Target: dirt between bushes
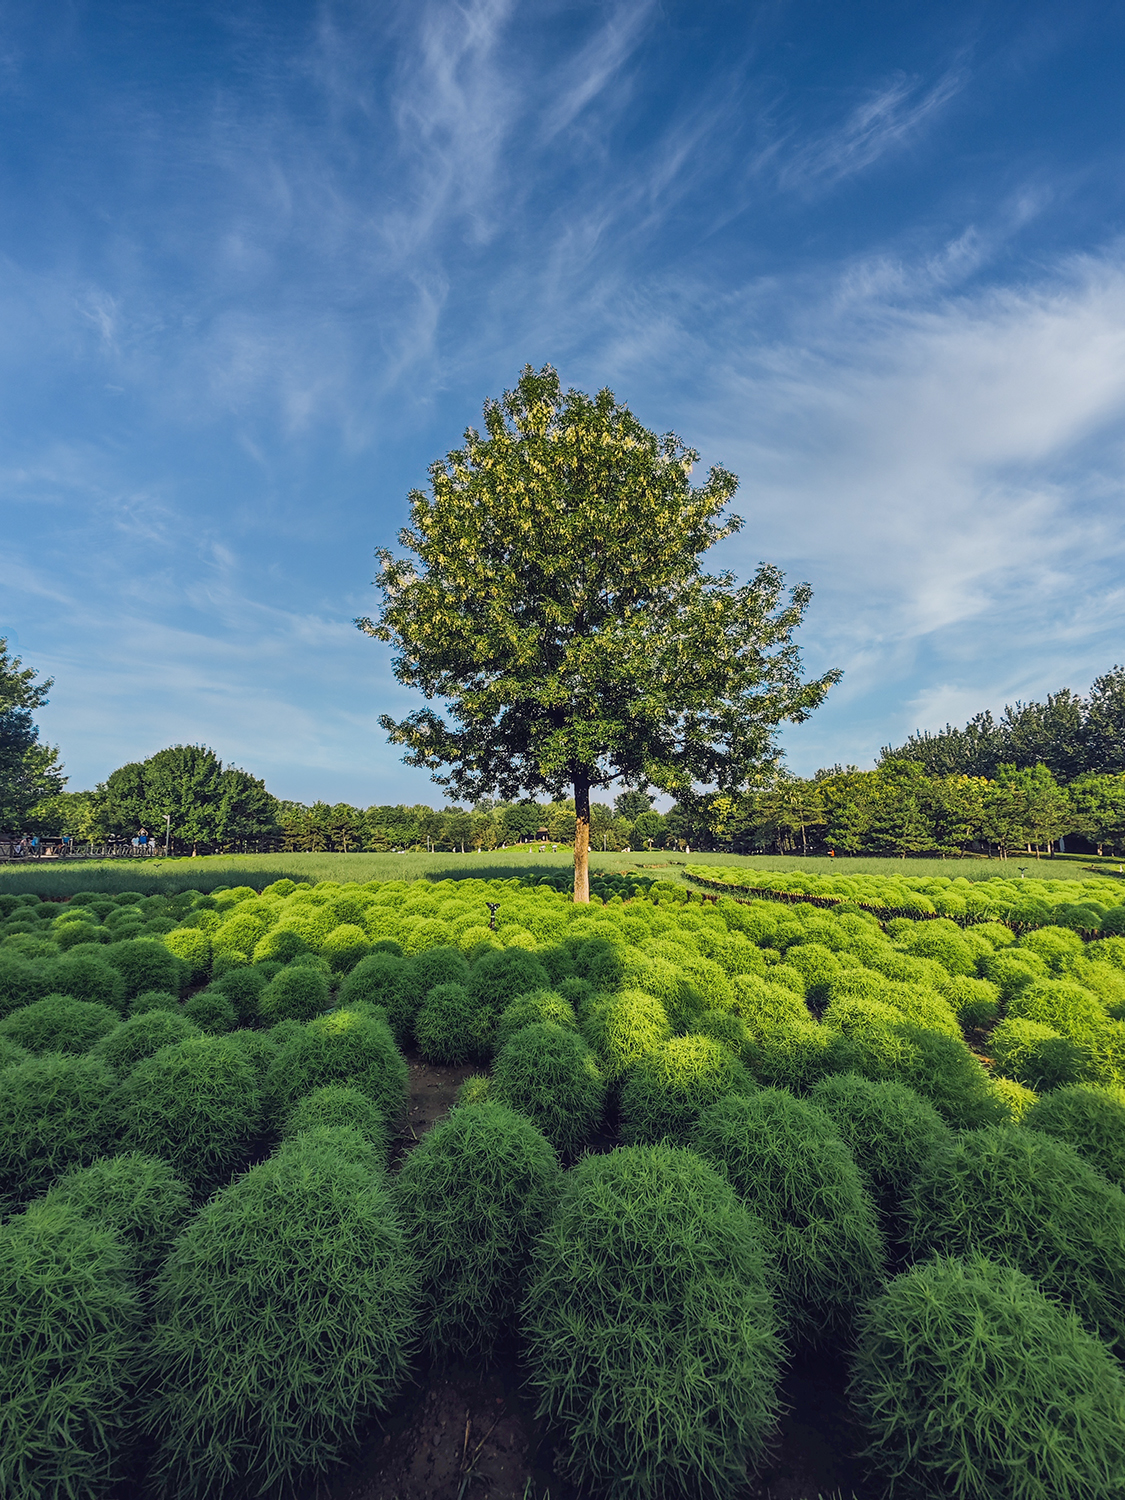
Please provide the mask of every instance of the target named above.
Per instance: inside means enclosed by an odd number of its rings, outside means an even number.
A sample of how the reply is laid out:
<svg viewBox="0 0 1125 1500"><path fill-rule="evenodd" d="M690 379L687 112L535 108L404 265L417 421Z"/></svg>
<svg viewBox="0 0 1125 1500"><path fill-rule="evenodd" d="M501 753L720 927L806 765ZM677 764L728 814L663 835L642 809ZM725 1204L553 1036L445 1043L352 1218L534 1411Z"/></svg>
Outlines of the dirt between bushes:
<svg viewBox="0 0 1125 1500"><path fill-rule="evenodd" d="M421 1367L380 1424L369 1432L354 1461L303 1492L300 1500L577 1500L577 1491L555 1473L552 1436L535 1416L535 1402L513 1340L500 1346L488 1362L455 1361ZM745 1487L742 1500L866 1500L854 1456L859 1443L845 1395L846 1368L832 1352L801 1351L792 1360L783 1383L782 1398L787 1409L780 1422L772 1461ZM463 1079L483 1070L479 1065L435 1066L408 1051L410 1096L406 1121L391 1154L395 1163L453 1106ZM606 1152L616 1144L616 1121L610 1118L589 1149Z"/></svg>

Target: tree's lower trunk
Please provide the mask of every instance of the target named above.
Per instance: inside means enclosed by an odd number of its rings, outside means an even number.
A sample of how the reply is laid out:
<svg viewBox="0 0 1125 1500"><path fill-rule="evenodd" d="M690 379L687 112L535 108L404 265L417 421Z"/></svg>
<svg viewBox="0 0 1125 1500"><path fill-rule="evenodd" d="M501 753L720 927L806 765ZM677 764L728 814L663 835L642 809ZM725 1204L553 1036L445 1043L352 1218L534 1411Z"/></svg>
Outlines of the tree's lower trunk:
<svg viewBox="0 0 1125 1500"><path fill-rule="evenodd" d="M574 879L573 902L589 904L590 783L588 777L576 774L574 780L576 823L574 845Z"/></svg>

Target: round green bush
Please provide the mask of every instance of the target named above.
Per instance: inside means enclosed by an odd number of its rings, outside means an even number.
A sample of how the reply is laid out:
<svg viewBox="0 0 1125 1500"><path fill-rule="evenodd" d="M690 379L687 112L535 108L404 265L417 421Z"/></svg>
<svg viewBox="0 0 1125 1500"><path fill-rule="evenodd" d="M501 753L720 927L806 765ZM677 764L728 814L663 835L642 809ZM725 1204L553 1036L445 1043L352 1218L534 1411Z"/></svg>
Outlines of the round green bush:
<svg viewBox="0 0 1125 1500"><path fill-rule="evenodd" d="M595 1057L585 1040L575 1031L552 1024L538 1023L523 1027L507 1043L496 1058L489 1098L518 1111L532 1120L555 1149L564 1154L572 1154L588 1139L600 1122L605 1107L605 1083Z"/></svg>
<svg viewBox="0 0 1125 1500"><path fill-rule="evenodd" d="M26 961L13 952L0 948L0 1018L51 993L58 992L59 962L41 959L33 962Z"/></svg>
<svg viewBox="0 0 1125 1500"><path fill-rule="evenodd" d="M1039 1096L1035 1091L1012 1079L995 1076L992 1080L992 1089L1005 1108L1005 1118L998 1123L1020 1122L1028 1110Z"/></svg>
<svg viewBox="0 0 1125 1500"><path fill-rule="evenodd" d="M83 1165L114 1147L120 1123L113 1075L102 1061L89 1056L46 1054L9 1067L0 1074L0 1195L26 1201L40 1194L56 1176L74 1166Z"/></svg>
<svg viewBox="0 0 1125 1500"><path fill-rule="evenodd" d="M1028 1500L1108 1500L1125 1495L1125 1378L1108 1350L1021 1272L978 1255L963 1260L936 1258L895 1278L862 1314L849 1394L870 1438L864 1456L886 1495L955 1495L966 1500L996 1500L1003 1495Z"/></svg>
<svg viewBox="0 0 1125 1500"><path fill-rule="evenodd" d="M583 1018L582 1031L600 1061L607 1082L612 1083L619 1079L637 1059L671 1037L671 1027L665 1009L659 1000L640 991L626 990L618 994L597 998L591 1002Z"/></svg>
<svg viewBox="0 0 1125 1500"><path fill-rule="evenodd" d="M344 1127L355 1130L376 1149L380 1161L385 1164L390 1144L386 1120L377 1103L355 1087L343 1084L330 1084L314 1090L296 1102L286 1118L281 1133L286 1139L324 1127Z"/></svg>
<svg viewBox="0 0 1125 1500"><path fill-rule="evenodd" d="M136 996L129 1002L128 1011L130 1016L136 1016L158 1010L179 1013L181 1008L177 996L169 992L153 990L144 992Z"/></svg>
<svg viewBox="0 0 1125 1500"><path fill-rule="evenodd" d="M812 1343L847 1330L856 1307L876 1292L884 1271L884 1248L875 1208L854 1159L829 1116L816 1107L783 1091L770 1089L748 1096L729 1094L703 1113L691 1138L693 1149L724 1172L748 1208L760 1217L779 1268L779 1287L792 1329Z"/></svg>
<svg viewBox="0 0 1125 1500"><path fill-rule="evenodd" d="M163 1049L138 1063L122 1082L121 1095L126 1139L132 1149L166 1159L196 1194L211 1190L247 1161L262 1117L258 1075L241 1048L227 1038L201 1035Z"/></svg>
<svg viewBox="0 0 1125 1500"><path fill-rule="evenodd" d="M147 938L136 938L112 943L105 950L106 959L123 976L126 1000L146 991L165 991L179 995L182 988L184 965L160 940Z"/></svg>
<svg viewBox="0 0 1125 1500"><path fill-rule="evenodd" d="M710 1010L703 1013L693 1025L693 1031L721 1043L745 1066L754 1071L759 1061L759 1049L746 1022L732 1011Z"/></svg>
<svg viewBox="0 0 1125 1500"><path fill-rule="evenodd" d="M529 1119L499 1103L490 1101L457 1109L431 1129L403 1163L393 1186L411 1254L422 1278L422 1334L434 1355L488 1350L508 1326L523 1295L532 1246L554 1210L563 1182L556 1151Z"/></svg>
<svg viewBox="0 0 1125 1500"><path fill-rule="evenodd" d="M1002 999L1007 1005L1025 988L1048 976L1049 971L1044 961L1030 950L1019 949L999 952L983 958L980 965L982 976L998 987Z"/></svg>
<svg viewBox="0 0 1125 1500"><path fill-rule="evenodd" d="M399 1045L407 1045L412 1038L414 1018L422 998L406 981L411 968L402 958L385 951L378 951L365 956L342 980L337 1000L343 1008L365 1003L383 1008Z"/></svg>
<svg viewBox="0 0 1125 1500"><path fill-rule="evenodd" d="M189 984L199 984L208 979L211 973L213 956L211 940L207 933L197 928L180 926L163 935L161 940L168 949L182 964Z"/></svg>
<svg viewBox="0 0 1125 1500"><path fill-rule="evenodd" d="M1064 1037L1049 1027L1032 1020L1009 1018L1001 1022L991 1033L988 1044L995 1069L1002 1076L1011 1078L1037 1091L1062 1087L1080 1080L1086 1072L1086 1059L1080 1046L1068 1037Z"/></svg>
<svg viewBox="0 0 1125 1500"><path fill-rule="evenodd" d="M961 1038L954 1038L916 1024L872 1015L864 1024L846 1032L849 1070L874 1079L891 1079L903 1082L931 1101L940 1114L955 1128L975 1129L1003 1119L1002 1107L991 1090L989 1075Z"/></svg>
<svg viewBox="0 0 1125 1500"><path fill-rule="evenodd" d="M152 1274L163 1260L192 1208L189 1192L166 1161L134 1152L99 1159L87 1167L74 1170L55 1180L41 1201L47 1203L64 1202L117 1236L131 1253L134 1271L143 1278Z"/></svg>
<svg viewBox="0 0 1125 1500"><path fill-rule="evenodd" d="M263 935L254 946L253 961L256 966L262 962L277 961L287 964L297 957L311 951L310 945L300 933L290 928L272 928Z"/></svg>
<svg viewBox="0 0 1125 1500"><path fill-rule="evenodd" d="M165 1047L199 1035L199 1029L186 1016L161 1009L155 1009L129 1018L101 1040L93 1050L93 1055L102 1061L119 1077L129 1072L138 1062Z"/></svg>
<svg viewBox="0 0 1125 1500"><path fill-rule="evenodd" d="M1008 1017L1027 1019L1049 1027L1080 1042L1110 1023L1104 1010L1095 993L1072 981L1054 979L1041 981L1025 988L1009 1004Z"/></svg>
<svg viewBox="0 0 1125 1500"><path fill-rule="evenodd" d="M492 1043L498 1052L523 1026L540 1023L555 1024L573 1030L577 1030L577 1022L572 1005L560 994L551 990L540 990L519 996L504 1009L497 1021Z"/></svg>
<svg viewBox="0 0 1125 1500"><path fill-rule="evenodd" d="M267 1073L265 1089L271 1116L280 1124L300 1098L325 1085L339 1083L353 1086L376 1103L390 1133L396 1129L407 1099L408 1069L385 1020L356 1011L336 1010L295 1031L279 1048L277 1057Z"/></svg>
<svg viewBox="0 0 1125 1500"><path fill-rule="evenodd" d="M13 1012L0 1022L0 1035L31 1052L80 1054L88 1051L101 1039L121 1025L119 1013L96 1003L75 1000L65 995L52 995Z"/></svg>
<svg viewBox="0 0 1125 1500"><path fill-rule="evenodd" d="M521 948L514 947L505 949L484 951L471 967L468 983L470 993L479 1004L498 1014L519 995L551 987L548 973L537 956Z"/></svg>
<svg viewBox="0 0 1125 1500"><path fill-rule="evenodd" d="M560 1466L574 1484L621 1500L653 1500L666 1495L733 1496L745 1486L746 1469L763 1461L776 1423L781 1348L776 1332L769 1275L757 1224L718 1173L689 1150L659 1147L628 1147L585 1159L566 1176L559 1208L535 1250L523 1322L532 1385L539 1393L538 1414L561 1433Z"/></svg>
<svg viewBox="0 0 1125 1500"><path fill-rule="evenodd" d="M170 1500L211 1500L235 1485L240 1492L264 1497L291 1493L340 1461L364 1425L388 1406L407 1377L417 1337L418 1279L388 1190L373 1156L364 1164L317 1136L298 1136L211 1199L181 1235L155 1284L154 1321L147 1354L154 1385L144 1424L157 1443L151 1474L154 1491Z"/></svg>
<svg viewBox="0 0 1125 1500"><path fill-rule="evenodd" d="M265 971L262 965L236 967L226 972L209 987L213 991L217 990L226 996L233 1006L239 1026L252 1026L258 1023L260 1016L259 1002L268 982L273 976Z"/></svg>
<svg viewBox="0 0 1125 1500"><path fill-rule="evenodd" d="M183 1015L200 1030L216 1034L228 1033L236 1029L238 1020L234 1004L226 994L217 990L209 990L198 993L183 1005Z"/></svg>
<svg viewBox="0 0 1125 1500"><path fill-rule="evenodd" d="M953 1008L962 1027L968 1030L985 1028L994 1024L1000 1013L1000 994L997 986L986 980L958 976L941 985L941 993Z"/></svg>
<svg viewBox="0 0 1125 1500"><path fill-rule="evenodd" d="M27 1050L5 1037L0 1035L0 1070L27 1060L31 1055Z"/></svg>
<svg viewBox="0 0 1125 1500"><path fill-rule="evenodd" d="M279 1021L289 1019L305 1022L323 1014L327 1010L330 999L330 987L327 977L317 969L304 966L290 966L281 970L262 991L259 1001L259 1014L265 1025L269 1026Z"/></svg>
<svg viewBox="0 0 1125 1500"><path fill-rule="evenodd" d="M370 952L371 943L362 927L353 924L343 923L330 932L321 946L321 953L328 961L334 973L346 973Z"/></svg>
<svg viewBox="0 0 1125 1500"><path fill-rule="evenodd" d="M279 1048L279 1042L271 1032L247 1028L238 1028L225 1034L229 1040L237 1045L254 1068L259 1078L263 1083L269 1068L276 1058Z"/></svg>
<svg viewBox="0 0 1125 1500"><path fill-rule="evenodd" d="M922 1165L951 1140L950 1128L930 1103L907 1086L893 1081L873 1081L854 1074L837 1074L821 1080L811 1091L808 1102L825 1112L851 1152L871 1190L884 1220L893 1222L897 1228L903 1198L910 1189Z"/></svg>
<svg viewBox="0 0 1125 1500"><path fill-rule="evenodd" d="M1029 1108L1022 1118L1023 1125L1068 1143L1109 1181L1125 1189L1125 1090L1080 1085L1060 1089L1044 1095Z"/></svg>
<svg viewBox="0 0 1125 1500"><path fill-rule="evenodd" d="M490 1095L492 1084L492 1076L485 1074L477 1074L466 1078L459 1087L456 1099L457 1105L472 1105L484 1102Z"/></svg>
<svg viewBox="0 0 1125 1500"><path fill-rule="evenodd" d="M13 1497L107 1497L124 1478L135 1419L132 1394L139 1372L141 1309L131 1271L129 1253L116 1236L67 1202L38 1202L0 1227L0 1494Z"/></svg>
<svg viewBox="0 0 1125 1500"><path fill-rule="evenodd" d="M107 962L102 949L87 949L69 953L58 964L56 974L56 990L73 998L103 1005L123 1013L126 1005L125 982L119 970Z"/></svg>
<svg viewBox="0 0 1125 1500"><path fill-rule="evenodd" d="M704 1110L729 1094L751 1094L757 1087L744 1067L726 1047L708 1036L693 1033L665 1041L635 1061L625 1076L620 1095L620 1137L626 1144L687 1144L689 1134Z"/></svg>
<svg viewBox="0 0 1125 1500"><path fill-rule="evenodd" d="M1018 1268L1038 1283L1043 1291L1071 1305L1089 1329L1125 1351L1125 1195L1079 1157L1072 1147L1039 1131L1009 1124L961 1134L923 1165L904 1207L911 1247L917 1259L931 1253L964 1257L978 1252Z"/></svg>
<svg viewBox="0 0 1125 1500"><path fill-rule="evenodd" d="M463 984L447 983L435 986L429 993L414 1022L415 1038L421 1055L430 1062L453 1064L483 1060L491 1054L495 1012L483 1003Z"/></svg>

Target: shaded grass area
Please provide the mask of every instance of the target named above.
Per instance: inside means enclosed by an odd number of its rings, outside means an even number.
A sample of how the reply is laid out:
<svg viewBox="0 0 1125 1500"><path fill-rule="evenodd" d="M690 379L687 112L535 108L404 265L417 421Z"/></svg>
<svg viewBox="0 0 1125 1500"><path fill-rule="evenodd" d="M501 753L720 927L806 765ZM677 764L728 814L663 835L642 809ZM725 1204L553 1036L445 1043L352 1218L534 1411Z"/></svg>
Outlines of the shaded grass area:
<svg viewBox="0 0 1125 1500"><path fill-rule="evenodd" d="M0 893L34 893L46 899L66 899L76 892L95 889L112 895L126 891L171 895L184 890L209 891L220 886L250 885L258 889L281 878L310 882L481 878L501 879L554 874L573 867L571 850L541 853L535 845L527 848L483 853L388 854L354 853L216 855L193 858L35 861L0 866ZM807 856L708 854L655 851L632 854L591 852L591 871L612 873L644 869L672 881L691 883L683 872L685 864L837 874L965 878L976 881L992 878L1019 879L1022 867L1032 879L1086 879L1091 874L1114 875L1123 861L1090 856L1016 857L1006 860L968 858L960 859L835 858Z"/></svg>

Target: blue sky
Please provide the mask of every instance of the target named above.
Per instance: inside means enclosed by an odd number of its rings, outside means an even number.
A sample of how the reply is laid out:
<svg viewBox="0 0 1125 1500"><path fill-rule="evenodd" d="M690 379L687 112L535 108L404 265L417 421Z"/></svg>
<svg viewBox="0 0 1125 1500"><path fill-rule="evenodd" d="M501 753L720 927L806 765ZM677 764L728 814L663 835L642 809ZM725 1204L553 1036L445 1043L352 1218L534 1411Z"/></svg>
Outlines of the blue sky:
<svg viewBox="0 0 1125 1500"><path fill-rule="evenodd" d="M740 475L745 528L720 559L745 576L764 558L815 589L801 639L809 672L840 665L847 675L814 720L785 734L791 768L872 761L881 744L1066 684L1080 689L1125 654L1125 152L1125 10L1104 4L568 3L262 3L0 4L0 491L3 549L1 633L56 683L40 729L62 749L74 790L172 742L205 742L288 798L441 802L426 774L402 767L375 720L415 705L391 677L388 653L350 624L374 607L372 549L394 541L410 489L527 362L555 364L567 385L613 388L651 428L670 430Z"/></svg>

